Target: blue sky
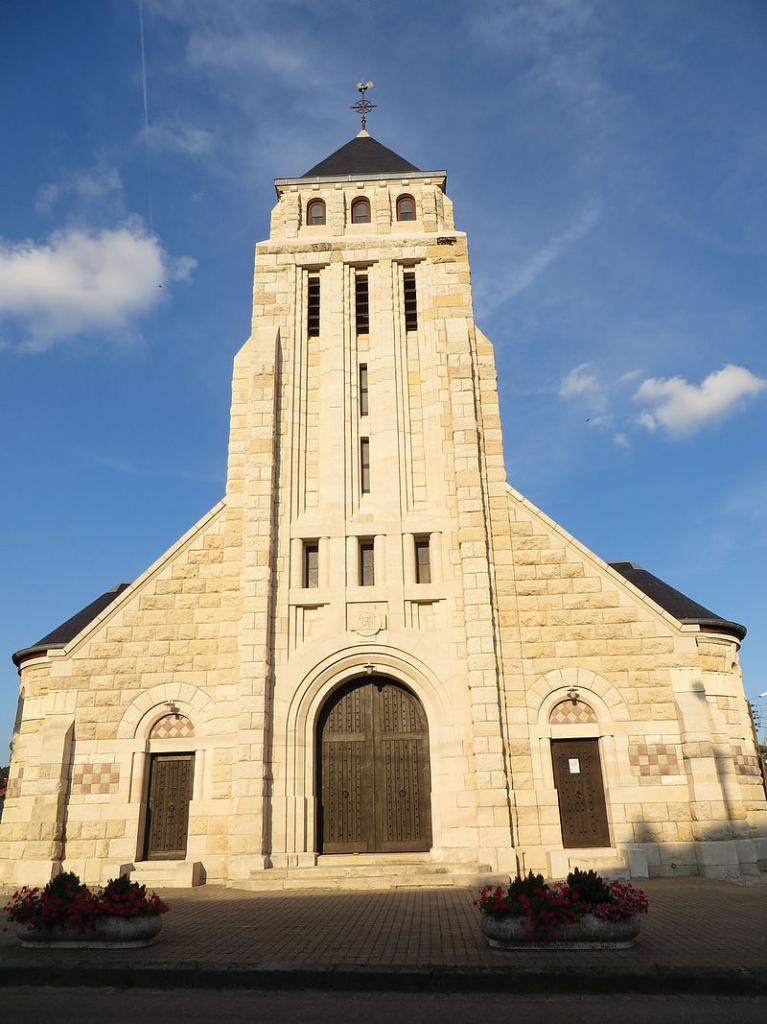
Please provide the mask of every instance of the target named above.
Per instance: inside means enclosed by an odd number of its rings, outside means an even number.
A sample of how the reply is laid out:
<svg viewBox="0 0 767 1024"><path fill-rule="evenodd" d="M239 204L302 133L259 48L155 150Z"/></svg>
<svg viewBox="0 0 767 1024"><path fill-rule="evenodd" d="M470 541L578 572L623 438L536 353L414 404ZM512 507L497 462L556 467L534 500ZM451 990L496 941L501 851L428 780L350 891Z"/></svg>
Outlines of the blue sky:
<svg viewBox="0 0 767 1024"><path fill-rule="evenodd" d="M509 480L607 560L633 559L721 614L750 626L742 656L748 694L767 689L765 562L767 551L767 391L766 320L767 6L745 0L542 0L400 3L280 0L144 0L148 135L145 125L138 0L5 0L0 6L0 85L2 89L0 167L1 580L0 652L27 646L115 582L134 578L223 494L232 356L248 335L253 245L267 235L274 177L299 174L355 135L354 82L373 78L371 133L423 169L446 167L458 225L469 233L478 321L496 344ZM16 672L4 653L0 665L0 735L10 735L17 690Z"/></svg>

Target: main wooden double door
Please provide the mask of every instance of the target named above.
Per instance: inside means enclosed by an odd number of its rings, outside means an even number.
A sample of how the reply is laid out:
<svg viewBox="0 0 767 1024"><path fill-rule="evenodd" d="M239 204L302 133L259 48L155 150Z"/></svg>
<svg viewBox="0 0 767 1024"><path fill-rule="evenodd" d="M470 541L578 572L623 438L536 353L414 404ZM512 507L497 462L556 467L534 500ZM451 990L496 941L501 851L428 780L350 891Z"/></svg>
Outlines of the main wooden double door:
<svg viewBox="0 0 767 1024"><path fill-rule="evenodd" d="M424 851L431 849L431 794L427 721L422 705L410 691L388 679L376 677L348 684L332 695L322 711L318 728L319 832L323 853L350 853Z"/></svg>

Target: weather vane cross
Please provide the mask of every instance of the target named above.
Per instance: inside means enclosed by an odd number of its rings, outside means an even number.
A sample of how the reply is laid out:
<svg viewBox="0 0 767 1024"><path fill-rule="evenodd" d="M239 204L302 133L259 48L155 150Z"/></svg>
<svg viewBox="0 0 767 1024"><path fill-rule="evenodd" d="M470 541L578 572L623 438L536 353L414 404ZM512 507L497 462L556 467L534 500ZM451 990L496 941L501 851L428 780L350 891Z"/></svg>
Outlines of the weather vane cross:
<svg viewBox="0 0 767 1024"><path fill-rule="evenodd" d="M375 85L372 81L358 82L356 87L360 94L360 99L349 108L356 111L360 114L361 122L361 132L366 132L366 123L367 115L370 110L374 109L377 105L367 100L365 95L366 91Z"/></svg>

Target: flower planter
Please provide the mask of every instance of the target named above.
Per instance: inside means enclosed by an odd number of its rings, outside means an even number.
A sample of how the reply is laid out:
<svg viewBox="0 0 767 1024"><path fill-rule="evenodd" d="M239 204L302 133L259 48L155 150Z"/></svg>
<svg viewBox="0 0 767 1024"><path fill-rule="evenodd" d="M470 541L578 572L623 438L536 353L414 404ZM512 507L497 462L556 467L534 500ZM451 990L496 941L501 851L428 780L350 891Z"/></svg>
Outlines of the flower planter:
<svg viewBox="0 0 767 1024"><path fill-rule="evenodd" d="M568 876L566 881L547 884L542 876L530 871L526 877L517 876L507 885L485 885L474 902L480 911L480 927L491 947L500 950L537 950L555 947L559 949L624 949L632 946L640 927L640 915L650 909L645 894L627 882L616 880L608 883L592 870L584 872L576 867Z"/></svg>
<svg viewBox="0 0 767 1024"><path fill-rule="evenodd" d="M47 929L29 929L26 923L16 923L16 932L23 948L137 948L151 945L162 928L161 913L152 913L128 918L119 916L104 916L97 919L92 929L86 929L57 925Z"/></svg>
<svg viewBox="0 0 767 1024"><path fill-rule="evenodd" d="M618 921L605 920L588 913L571 924L562 926L555 934L548 938L530 932L529 922L526 917L506 915L493 916L483 913L480 917L480 927L490 946L495 949L506 950L537 950L554 947L558 949L623 949L631 947L640 928L640 921L638 916Z"/></svg>
<svg viewBox="0 0 767 1024"><path fill-rule="evenodd" d="M104 888L91 891L74 873L64 872L54 877L43 889L23 886L14 893L4 908L10 921L15 922L17 935L24 948L131 948L147 946L153 943L162 926L161 916L170 909L156 893L147 894L146 887L123 876L109 880Z"/></svg>

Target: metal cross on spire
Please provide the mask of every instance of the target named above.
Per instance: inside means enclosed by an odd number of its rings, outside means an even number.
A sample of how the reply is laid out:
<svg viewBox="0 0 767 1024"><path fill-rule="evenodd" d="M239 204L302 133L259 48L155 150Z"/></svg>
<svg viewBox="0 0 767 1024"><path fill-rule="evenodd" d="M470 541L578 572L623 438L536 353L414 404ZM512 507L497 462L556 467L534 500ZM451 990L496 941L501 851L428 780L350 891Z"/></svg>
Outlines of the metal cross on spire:
<svg viewBox="0 0 767 1024"><path fill-rule="evenodd" d="M349 108L356 111L360 114L361 122L361 133L367 134L366 129L366 121L368 112L376 107L377 105L367 100L365 96L366 91L375 85L372 81L358 82L356 87L360 94L360 99Z"/></svg>

